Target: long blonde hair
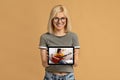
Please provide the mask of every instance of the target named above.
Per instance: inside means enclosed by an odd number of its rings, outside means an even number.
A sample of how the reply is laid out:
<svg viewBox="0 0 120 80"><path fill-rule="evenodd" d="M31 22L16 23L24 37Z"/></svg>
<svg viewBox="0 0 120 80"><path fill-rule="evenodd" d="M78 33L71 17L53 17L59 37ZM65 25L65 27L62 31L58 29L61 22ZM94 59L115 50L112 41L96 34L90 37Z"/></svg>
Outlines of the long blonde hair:
<svg viewBox="0 0 120 80"><path fill-rule="evenodd" d="M49 19L48 24L48 31L49 33L53 33L54 32L54 28L52 22L53 17L54 18L57 13L63 12L67 19L65 30L65 32L67 32L71 31L71 28L70 17L69 17L67 9L66 10L65 6L61 5L56 5L56 6L52 8Z"/></svg>

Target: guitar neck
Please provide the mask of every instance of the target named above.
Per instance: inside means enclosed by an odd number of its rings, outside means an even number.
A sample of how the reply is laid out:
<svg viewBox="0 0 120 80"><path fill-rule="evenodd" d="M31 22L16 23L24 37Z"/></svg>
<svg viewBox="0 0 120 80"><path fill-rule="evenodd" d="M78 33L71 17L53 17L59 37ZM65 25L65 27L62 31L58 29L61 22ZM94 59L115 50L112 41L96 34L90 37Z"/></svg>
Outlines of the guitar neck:
<svg viewBox="0 0 120 80"><path fill-rule="evenodd" d="M70 54L67 54L61 57L63 57L67 56L73 53L68 53Z"/></svg>

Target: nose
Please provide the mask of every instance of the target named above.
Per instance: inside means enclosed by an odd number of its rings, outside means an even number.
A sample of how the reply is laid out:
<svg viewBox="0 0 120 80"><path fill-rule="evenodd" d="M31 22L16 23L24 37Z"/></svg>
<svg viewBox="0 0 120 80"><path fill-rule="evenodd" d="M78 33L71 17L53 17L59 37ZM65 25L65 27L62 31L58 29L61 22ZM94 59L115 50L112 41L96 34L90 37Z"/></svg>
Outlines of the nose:
<svg viewBox="0 0 120 80"><path fill-rule="evenodd" d="M58 19L58 23L61 23L62 22L61 19Z"/></svg>

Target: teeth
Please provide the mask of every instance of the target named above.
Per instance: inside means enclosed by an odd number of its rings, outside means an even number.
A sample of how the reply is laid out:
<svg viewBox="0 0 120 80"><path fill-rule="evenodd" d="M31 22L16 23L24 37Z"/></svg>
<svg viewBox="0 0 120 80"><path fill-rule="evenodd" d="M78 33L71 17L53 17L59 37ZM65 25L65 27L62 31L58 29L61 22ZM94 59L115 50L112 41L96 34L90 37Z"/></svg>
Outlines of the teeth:
<svg viewBox="0 0 120 80"><path fill-rule="evenodd" d="M61 25L56 25L59 26L63 26Z"/></svg>
<svg viewBox="0 0 120 80"><path fill-rule="evenodd" d="M57 26L63 26L63 24L57 24Z"/></svg>

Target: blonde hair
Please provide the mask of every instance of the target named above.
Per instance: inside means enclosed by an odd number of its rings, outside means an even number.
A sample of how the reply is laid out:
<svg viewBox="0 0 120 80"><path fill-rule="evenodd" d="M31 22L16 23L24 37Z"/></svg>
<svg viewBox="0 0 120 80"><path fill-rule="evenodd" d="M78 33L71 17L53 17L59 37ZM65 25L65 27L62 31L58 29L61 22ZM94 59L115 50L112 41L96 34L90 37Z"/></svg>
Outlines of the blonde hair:
<svg viewBox="0 0 120 80"><path fill-rule="evenodd" d="M67 9L66 10L65 6L61 5L57 5L54 7L53 8L51 11L48 23L48 31L49 33L53 33L54 31L54 27L52 21L52 20L55 16L57 13L63 12L66 18L67 18L66 23L65 32L67 32L71 31L71 25L70 20Z"/></svg>

